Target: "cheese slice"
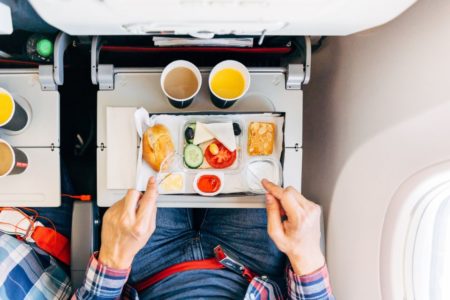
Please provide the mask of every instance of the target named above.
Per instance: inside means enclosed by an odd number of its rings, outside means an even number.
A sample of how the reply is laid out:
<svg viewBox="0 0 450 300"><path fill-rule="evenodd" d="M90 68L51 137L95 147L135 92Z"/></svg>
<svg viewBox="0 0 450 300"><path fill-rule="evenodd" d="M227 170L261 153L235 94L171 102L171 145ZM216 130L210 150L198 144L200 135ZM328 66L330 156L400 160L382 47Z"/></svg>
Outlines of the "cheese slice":
<svg viewBox="0 0 450 300"><path fill-rule="evenodd" d="M236 146L236 136L235 138L232 122L228 122L226 123L216 123L204 124L204 125L209 132L218 140L230 151L235 151L237 147Z"/></svg>
<svg viewBox="0 0 450 300"><path fill-rule="evenodd" d="M214 137L214 135L207 129L206 124L200 122L196 122L195 133L194 137L193 144L198 145L205 142L213 139Z"/></svg>

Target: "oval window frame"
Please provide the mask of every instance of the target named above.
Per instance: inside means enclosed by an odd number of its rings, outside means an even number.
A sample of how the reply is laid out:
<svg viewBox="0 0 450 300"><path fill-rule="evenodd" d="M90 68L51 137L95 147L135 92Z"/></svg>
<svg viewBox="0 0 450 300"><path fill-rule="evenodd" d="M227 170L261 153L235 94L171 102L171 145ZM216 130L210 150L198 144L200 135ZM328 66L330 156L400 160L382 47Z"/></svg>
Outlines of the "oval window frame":
<svg viewBox="0 0 450 300"><path fill-rule="evenodd" d="M416 248L416 244L421 222L427 209L433 202L450 197L450 161L446 161L431 166L416 173L403 182L394 194L387 209L385 220L383 225L380 255L380 285L383 299L389 300L406 299L424 299L418 297L418 294L424 295L423 293L414 288L415 277L418 276L414 268L420 268L414 260L417 256L420 249Z"/></svg>

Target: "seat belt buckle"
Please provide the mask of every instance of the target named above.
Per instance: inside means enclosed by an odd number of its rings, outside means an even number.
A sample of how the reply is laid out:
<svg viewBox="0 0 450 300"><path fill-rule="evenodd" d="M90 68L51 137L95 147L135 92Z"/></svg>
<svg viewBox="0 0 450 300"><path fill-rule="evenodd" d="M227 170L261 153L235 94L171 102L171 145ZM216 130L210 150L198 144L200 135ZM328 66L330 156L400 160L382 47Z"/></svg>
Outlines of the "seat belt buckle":
<svg viewBox="0 0 450 300"><path fill-rule="evenodd" d="M215 256L218 261L227 268L233 271L238 274L242 275L245 278L250 282L257 275L251 271L251 270L226 253L220 245L219 245L214 248L214 250Z"/></svg>

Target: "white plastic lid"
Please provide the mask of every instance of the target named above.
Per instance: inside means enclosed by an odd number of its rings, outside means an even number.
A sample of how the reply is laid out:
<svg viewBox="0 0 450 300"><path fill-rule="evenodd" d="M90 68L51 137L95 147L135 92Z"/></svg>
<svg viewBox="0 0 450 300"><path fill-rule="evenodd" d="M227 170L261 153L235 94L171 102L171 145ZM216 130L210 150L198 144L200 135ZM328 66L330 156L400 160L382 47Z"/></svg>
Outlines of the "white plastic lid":
<svg viewBox="0 0 450 300"><path fill-rule="evenodd" d="M248 187L250 192L258 194L263 194L266 192L261 183L262 179L266 179L274 183L274 184L281 185L282 181L282 177L281 166L280 162L269 158L256 158L251 161L247 164L246 171L246 178Z"/></svg>

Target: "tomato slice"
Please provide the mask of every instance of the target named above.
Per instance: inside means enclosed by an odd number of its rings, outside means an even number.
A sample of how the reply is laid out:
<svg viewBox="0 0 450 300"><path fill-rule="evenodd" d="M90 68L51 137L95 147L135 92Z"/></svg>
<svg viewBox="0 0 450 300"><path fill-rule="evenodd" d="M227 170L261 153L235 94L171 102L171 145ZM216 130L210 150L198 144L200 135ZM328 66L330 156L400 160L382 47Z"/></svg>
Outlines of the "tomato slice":
<svg viewBox="0 0 450 300"><path fill-rule="evenodd" d="M224 145L217 140L215 140L210 143L214 143L218 146L219 150L218 154L214 155L210 152L210 148L209 146L210 144L206 147L204 155L206 160L210 166L216 169L221 169L229 167L233 164L237 157L236 150L232 152L227 149Z"/></svg>

